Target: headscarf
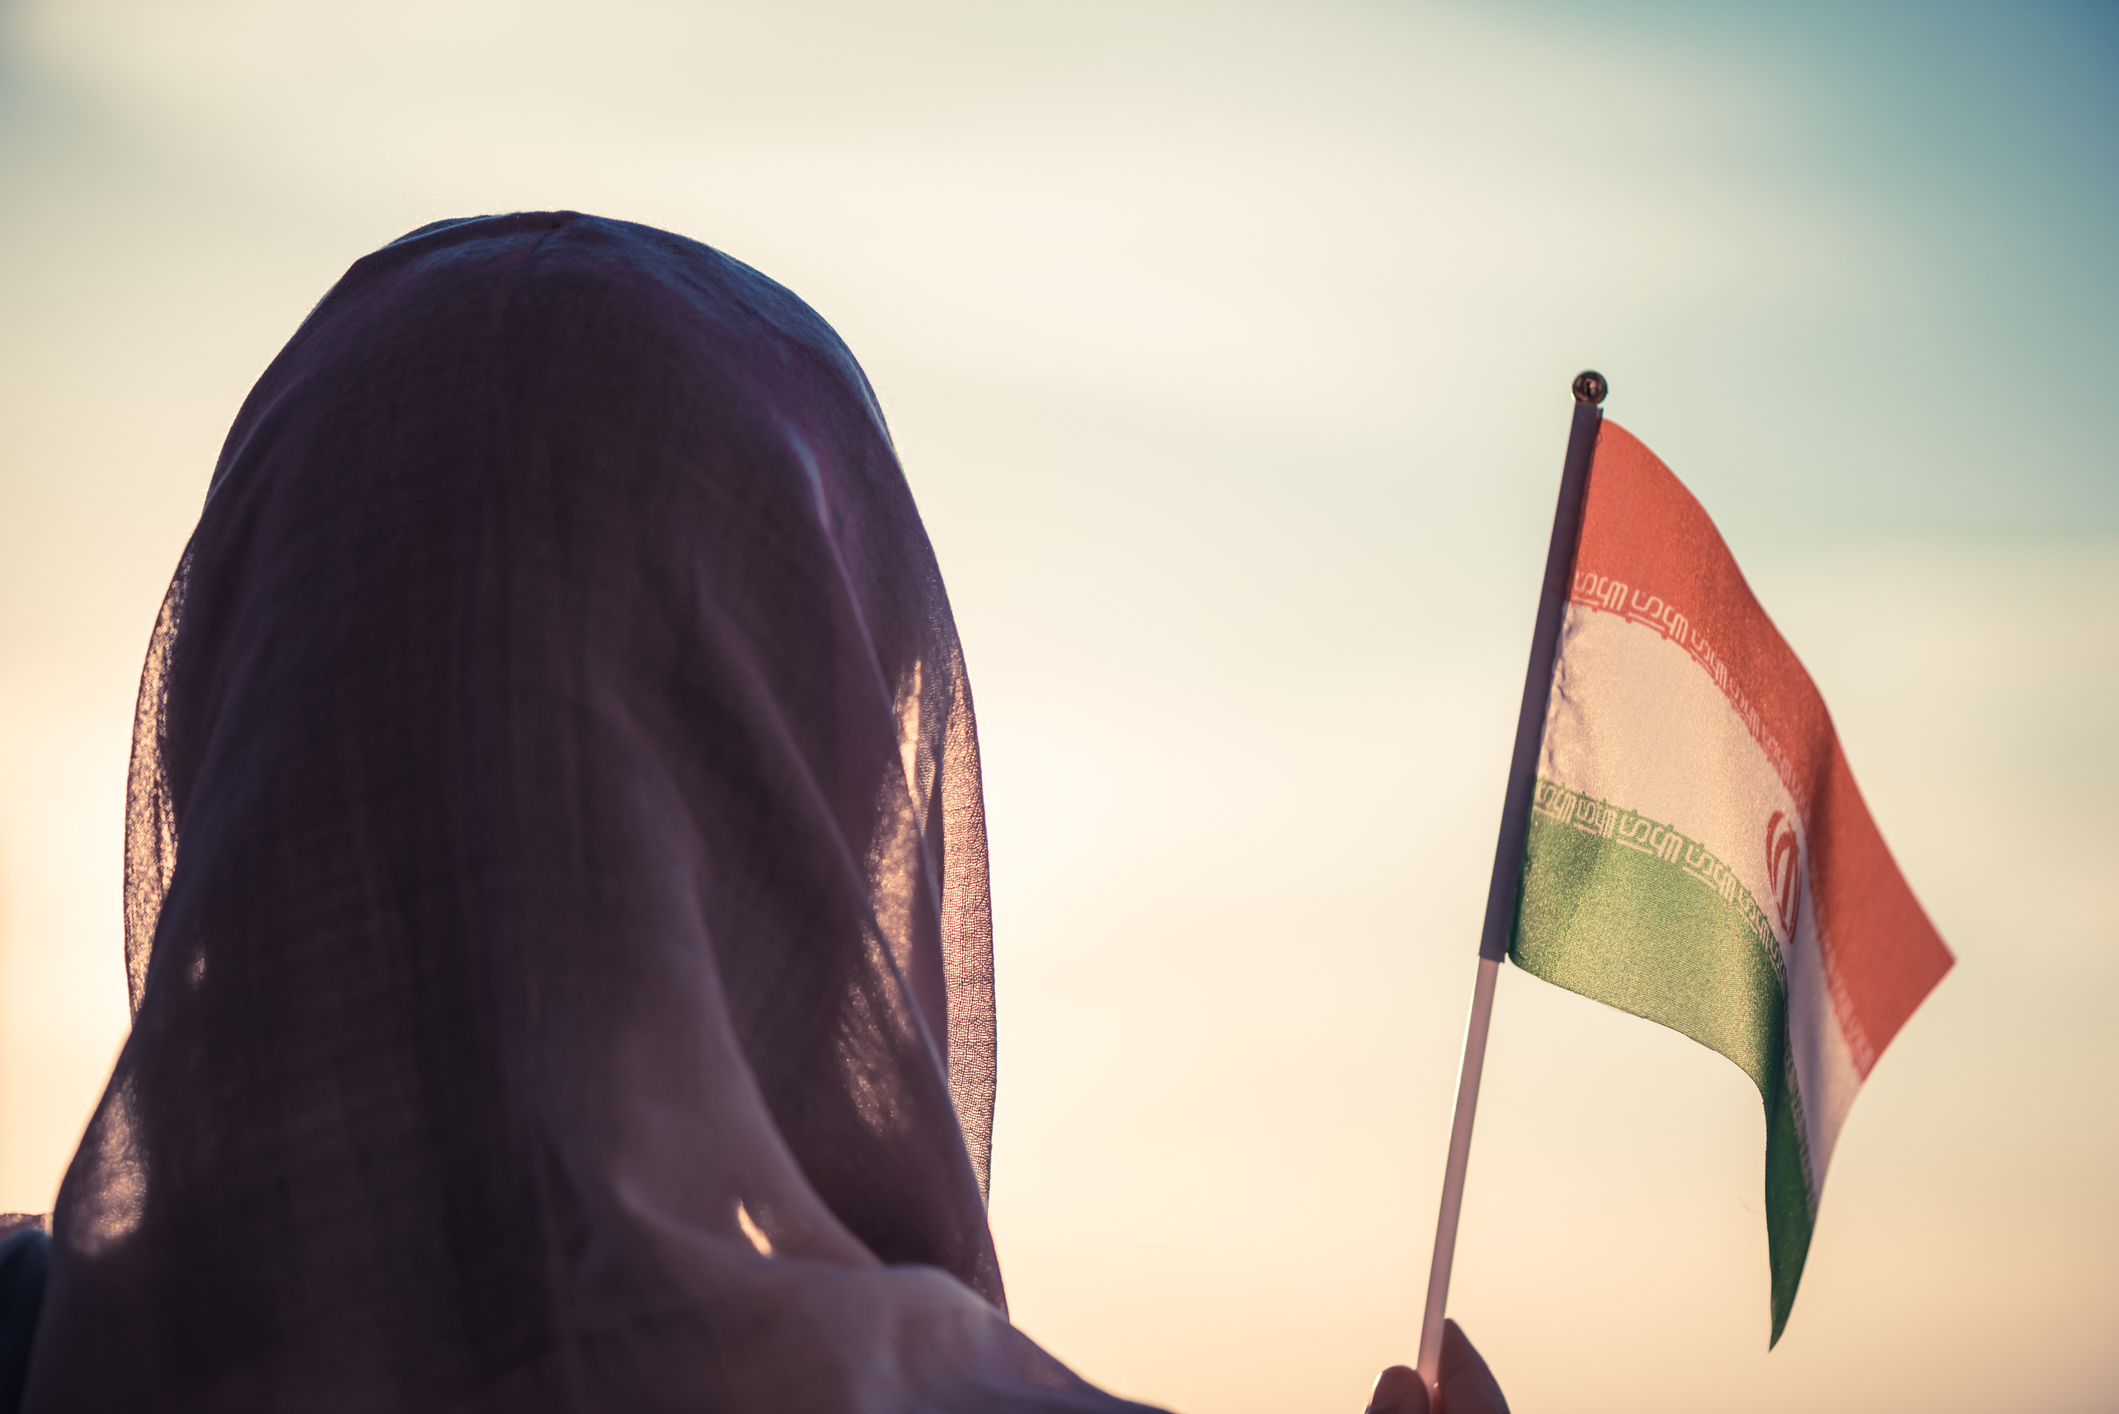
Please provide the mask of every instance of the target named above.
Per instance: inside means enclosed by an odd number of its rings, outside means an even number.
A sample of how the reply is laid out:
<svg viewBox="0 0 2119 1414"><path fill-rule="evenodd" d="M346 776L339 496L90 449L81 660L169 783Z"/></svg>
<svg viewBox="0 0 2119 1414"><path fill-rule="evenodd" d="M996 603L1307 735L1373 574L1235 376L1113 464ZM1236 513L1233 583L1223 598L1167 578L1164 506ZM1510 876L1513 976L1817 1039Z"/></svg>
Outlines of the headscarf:
<svg viewBox="0 0 2119 1414"><path fill-rule="evenodd" d="M984 1208L994 1071L993 983L981 787L970 690L939 572L868 382L833 330L788 290L701 244L628 223L550 212L435 223L359 261L314 310L242 406L155 629L139 696L128 814L126 921L135 1024L56 1205L49 1285L25 1391L26 1410L1022 1410L1116 1408L1010 1327Z"/></svg>

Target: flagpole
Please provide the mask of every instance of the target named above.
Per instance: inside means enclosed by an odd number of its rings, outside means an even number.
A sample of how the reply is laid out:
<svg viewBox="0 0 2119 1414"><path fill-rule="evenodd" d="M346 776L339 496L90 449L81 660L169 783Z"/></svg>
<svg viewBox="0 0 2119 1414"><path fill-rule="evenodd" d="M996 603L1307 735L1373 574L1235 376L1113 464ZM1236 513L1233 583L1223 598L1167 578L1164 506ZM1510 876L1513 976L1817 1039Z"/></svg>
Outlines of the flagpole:
<svg viewBox="0 0 2119 1414"><path fill-rule="evenodd" d="M1568 599L1583 502L1607 385L1602 375L1587 370L1573 381L1574 409L1532 643L1480 945L1478 968L1466 1031L1419 1347L1418 1370L1428 1390L1430 1409L1439 1409L1439 1364L1444 1318L1470 1145L1499 965L1508 948L1528 828L1528 818L1564 608Z"/></svg>

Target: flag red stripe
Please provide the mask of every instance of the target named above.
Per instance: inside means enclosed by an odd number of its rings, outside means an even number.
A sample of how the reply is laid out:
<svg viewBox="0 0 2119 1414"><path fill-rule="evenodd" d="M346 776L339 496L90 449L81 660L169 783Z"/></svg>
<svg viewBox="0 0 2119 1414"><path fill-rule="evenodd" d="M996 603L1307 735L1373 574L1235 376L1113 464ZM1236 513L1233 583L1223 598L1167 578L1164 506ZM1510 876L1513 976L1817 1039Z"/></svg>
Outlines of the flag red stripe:
<svg viewBox="0 0 2119 1414"><path fill-rule="evenodd" d="M1862 1076L1953 961L1889 854L1856 787L1822 699L1800 663L1758 604L1704 509L1660 461L1624 429L1607 419L1602 424L1590 478L1576 563L1575 600L1653 624L1688 650L1720 685L1776 767L1804 818L1814 910L1826 971L1843 1031Z"/></svg>

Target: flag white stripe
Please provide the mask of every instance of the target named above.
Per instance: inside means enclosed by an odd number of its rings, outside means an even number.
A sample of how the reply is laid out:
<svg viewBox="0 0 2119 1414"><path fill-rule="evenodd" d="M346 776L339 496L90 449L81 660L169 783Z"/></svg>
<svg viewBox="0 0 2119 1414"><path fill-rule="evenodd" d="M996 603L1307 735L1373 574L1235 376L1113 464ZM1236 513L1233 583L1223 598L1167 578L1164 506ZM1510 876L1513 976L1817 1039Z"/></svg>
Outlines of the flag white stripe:
<svg viewBox="0 0 2119 1414"><path fill-rule="evenodd" d="M1798 822L1804 879L1793 938L1779 920L1770 879L1767 824L1776 811L1793 820L1798 812L1785 784L1726 695L1692 656L1656 630L1584 604L1566 608L1541 757L1540 774L1584 795L1613 802L1670 826L1710 849L1765 910L1781 952L1787 990L1790 1042L1808 1151L1806 1168L1813 1212L1829 1157L1860 1080L1826 986L1811 911L1808 831Z"/></svg>

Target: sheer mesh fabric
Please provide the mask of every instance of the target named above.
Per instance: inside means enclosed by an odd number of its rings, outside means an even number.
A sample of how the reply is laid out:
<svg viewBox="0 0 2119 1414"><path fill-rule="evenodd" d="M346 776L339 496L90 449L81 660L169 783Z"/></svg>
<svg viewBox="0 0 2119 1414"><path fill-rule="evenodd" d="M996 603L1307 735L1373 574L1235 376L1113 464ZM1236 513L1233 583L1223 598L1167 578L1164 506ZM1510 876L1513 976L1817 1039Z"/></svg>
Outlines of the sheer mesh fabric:
<svg viewBox="0 0 2119 1414"><path fill-rule="evenodd" d="M156 626L140 692L128 812L126 930L135 1025L61 1194L25 1409L606 1410L1118 1409L1011 1328L984 1211L995 1046L986 857L973 704L941 579L866 380L833 331L788 291L707 247L640 227L561 212L438 223L361 260L321 302L244 403Z"/></svg>

